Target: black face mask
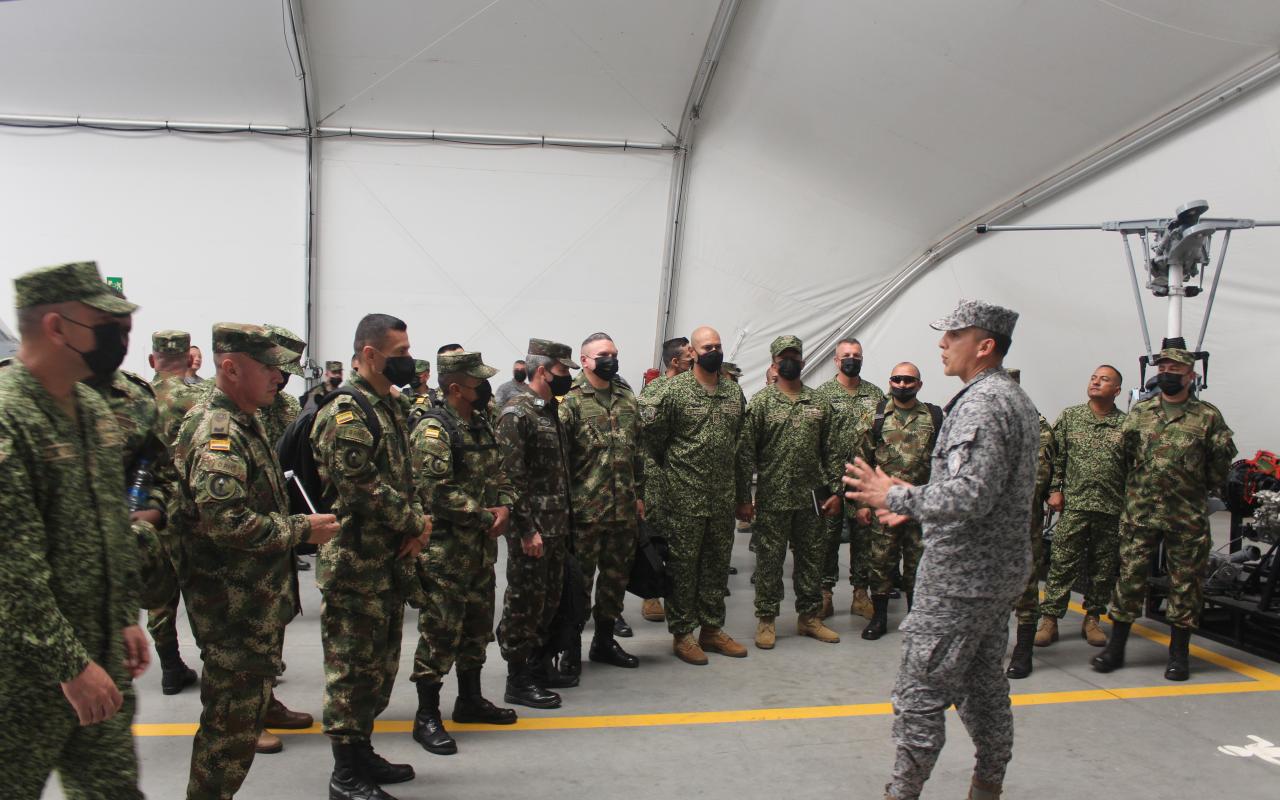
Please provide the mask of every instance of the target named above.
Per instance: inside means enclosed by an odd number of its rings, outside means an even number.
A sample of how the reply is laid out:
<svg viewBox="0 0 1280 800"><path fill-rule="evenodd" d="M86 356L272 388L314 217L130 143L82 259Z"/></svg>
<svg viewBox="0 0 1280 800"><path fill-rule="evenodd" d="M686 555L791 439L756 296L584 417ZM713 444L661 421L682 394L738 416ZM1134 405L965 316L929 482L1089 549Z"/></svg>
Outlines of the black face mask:
<svg viewBox="0 0 1280 800"><path fill-rule="evenodd" d="M334 388L336 388L341 385L342 379L340 376L331 376L328 380L329 385Z"/></svg>
<svg viewBox="0 0 1280 800"><path fill-rule="evenodd" d="M777 366L778 376L783 379L791 381L800 378L802 367L802 362L797 359L791 358L785 358L780 360Z"/></svg>
<svg viewBox="0 0 1280 800"><path fill-rule="evenodd" d="M890 392L893 397L904 402L910 401L915 398L918 392L918 387L891 386Z"/></svg>
<svg viewBox="0 0 1280 800"><path fill-rule="evenodd" d="M394 386L401 387L410 384L416 383L416 376L414 360L411 356L388 356L382 373Z"/></svg>
<svg viewBox="0 0 1280 800"><path fill-rule="evenodd" d="M723 363L724 356L723 352L717 350L698 355L697 360L698 366L705 371L713 374L719 372Z"/></svg>
<svg viewBox="0 0 1280 800"><path fill-rule="evenodd" d="M88 328L94 332L95 348L88 351L81 351L67 344L69 348L78 353L95 378L100 380L111 376L121 365L127 353L127 345L123 328L119 322L113 322L90 326L72 319L64 315L59 315L66 321L81 327Z"/></svg>
<svg viewBox="0 0 1280 800"><path fill-rule="evenodd" d="M526 370L521 369L519 370L513 370L513 377L514 381L524 383L527 378L527 374Z"/></svg>
<svg viewBox="0 0 1280 800"><path fill-rule="evenodd" d="M551 393L554 397L562 397L572 388L573 379L571 375L559 375L551 374L549 385Z"/></svg>
<svg viewBox="0 0 1280 800"><path fill-rule="evenodd" d="M594 372L597 376L607 381L611 381L619 373L619 360L615 357L598 357L594 360L595 366Z"/></svg>
<svg viewBox="0 0 1280 800"><path fill-rule="evenodd" d="M1183 375L1171 372L1164 373L1159 373L1156 378L1156 387L1163 393L1170 396L1179 394L1183 389Z"/></svg>
<svg viewBox="0 0 1280 800"><path fill-rule="evenodd" d="M840 361L840 371L845 375L849 377L855 377L859 375L862 365L862 359L855 357L846 357Z"/></svg>
<svg viewBox="0 0 1280 800"><path fill-rule="evenodd" d="M474 409L485 409L493 395L493 391L490 383L487 379L475 387L476 395L476 399L474 403Z"/></svg>

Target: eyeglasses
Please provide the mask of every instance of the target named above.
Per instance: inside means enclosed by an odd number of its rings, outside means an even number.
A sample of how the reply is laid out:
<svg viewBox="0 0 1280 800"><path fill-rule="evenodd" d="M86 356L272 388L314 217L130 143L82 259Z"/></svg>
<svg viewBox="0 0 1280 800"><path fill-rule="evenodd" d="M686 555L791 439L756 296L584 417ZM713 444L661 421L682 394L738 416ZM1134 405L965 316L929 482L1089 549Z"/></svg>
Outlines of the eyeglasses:
<svg viewBox="0 0 1280 800"><path fill-rule="evenodd" d="M903 375L896 375L889 379L891 384L911 384L917 382L917 378L913 376Z"/></svg>

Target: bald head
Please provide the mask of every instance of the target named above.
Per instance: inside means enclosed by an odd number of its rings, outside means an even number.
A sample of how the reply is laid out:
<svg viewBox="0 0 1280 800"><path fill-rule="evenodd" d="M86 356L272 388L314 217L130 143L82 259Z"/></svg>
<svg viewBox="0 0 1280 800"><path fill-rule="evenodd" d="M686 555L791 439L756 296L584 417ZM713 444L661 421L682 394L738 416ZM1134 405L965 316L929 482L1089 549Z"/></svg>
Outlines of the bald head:
<svg viewBox="0 0 1280 800"><path fill-rule="evenodd" d="M891 372L891 376L896 375L910 375L920 379L921 374L917 366L910 362L903 361L895 365Z"/></svg>
<svg viewBox="0 0 1280 800"><path fill-rule="evenodd" d="M696 354L700 354L709 351L704 347L709 344L714 344L714 349L719 349L721 342L719 333L713 328L709 326L703 326L694 330L690 338L690 343Z"/></svg>

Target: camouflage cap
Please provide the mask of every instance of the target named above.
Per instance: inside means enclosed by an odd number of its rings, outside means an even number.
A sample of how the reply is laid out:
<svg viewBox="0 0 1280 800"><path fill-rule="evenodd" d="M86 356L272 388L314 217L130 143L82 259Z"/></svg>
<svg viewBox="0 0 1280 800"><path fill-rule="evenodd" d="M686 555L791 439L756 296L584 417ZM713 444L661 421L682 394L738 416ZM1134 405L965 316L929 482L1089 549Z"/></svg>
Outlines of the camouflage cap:
<svg viewBox="0 0 1280 800"><path fill-rule="evenodd" d="M344 368L342 361L331 360L325 361L325 368L327 371L338 372L342 372Z"/></svg>
<svg viewBox="0 0 1280 800"><path fill-rule="evenodd" d="M455 351L437 355L437 367L440 375L460 373L479 379L487 379L497 374L498 370L483 363L482 354L478 352Z"/></svg>
<svg viewBox="0 0 1280 800"><path fill-rule="evenodd" d="M187 353L190 347L190 334L184 331L176 330L161 330L153 333L151 338L152 346L152 352L169 355L182 355Z"/></svg>
<svg viewBox="0 0 1280 800"><path fill-rule="evenodd" d="M970 327L975 327L1006 336L1011 337L1019 314L1013 310L981 301L971 300L961 300L954 311L948 315L930 324L933 329L944 331L958 330Z"/></svg>
<svg viewBox="0 0 1280 800"><path fill-rule="evenodd" d="M35 306L67 302L80 302L113 315L131 315L138 307L115 292L104 282L95 261L69 263L36 269L15 277L15 306L20 309Z"/></svg>
<svg viewBox="0 0 1280 800"><path fill-rule="evenodd" d="M774 339L770 346L770 351L771 357L775 357L780 353L789 349L794 349L803 356L803 348L801 340L797 337L793 335L783 335Z"/></svg>
<svg viewBox="0 0 1280 800"><path fill-rule="evenodd" d="M303 378L304 373L300 363L302 353L305 349L305 341L296 334L286 328L269 323L264 323L263 327L267 330L272 341L297 356L290 363L279 365L283 371Z"/></svg>
<svg viewBox="0 0 1280 800"><path fill-rule="evenodd" d="M284 368L286 365L295 363L299 355L276 343L266 328L258 325L242 323L224 323L215 323L212 329L213 348L215 353L242 353L265 365Z"/></svg>
<svg viewBox="0 0 1280 800"><path fill-rule="evenodd" d="M414 361L414 370L417 375L431 370L430 362L425 360L418 359Z"/></svg>
<svg viewBox="0 0 1280 800"><path fill-rule="evenodd" d="M567 345L542 339L532 338L529 341L527 355L532 356L541 356L555 359L570 369L579 369L580 365L572 361L572 349Z"/></svg>
<svg viewBox="0 0 1280 800"><path fill-rule="evenodd" d="M722 362L722 371L727 374L735 377L739 377L742 375L742 371L734 362Z"/></svg>
<svg viewBox="0 0 1280 800"><path fill-rule="evenodd" d="M1156 355L1154 363L1158 364L1162 361L1171 361L1182 364L1192 366L1195 360L1190 352L1181 348L1164 348Z"/></svg>

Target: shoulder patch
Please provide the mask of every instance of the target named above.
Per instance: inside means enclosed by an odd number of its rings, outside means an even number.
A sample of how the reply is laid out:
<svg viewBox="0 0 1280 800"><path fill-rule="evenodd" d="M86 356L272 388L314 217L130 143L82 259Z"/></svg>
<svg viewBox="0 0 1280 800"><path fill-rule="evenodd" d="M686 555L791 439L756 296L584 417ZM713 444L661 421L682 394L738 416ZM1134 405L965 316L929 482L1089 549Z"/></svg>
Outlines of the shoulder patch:
<svg viewBox="0 0 1280 800"><path fill-rule="evenodd" d="M423 435L428 438L441 439L441 430L437 427L433 426L429 426L424 429Z"/></svg>
<svg viewBox="0 0 1280 800"><path fill-rule="evenodd" d="M229 436L231 425L231 418L230 413L225 410L217 410L210 413L210 432L213 437L218 438L225 438Z"/></svg>
<svg viewBox="0 0 1280 800"><path fill-rule="evenodd" d="M352 422L355 418L354 412L347 410L345 410L338 413L335 417L336 423L340 425L346 424Z"/></svg>
<svg viewBox="0 0 1280 800"><path fill-rule="evenodd" d="M208 444L210 450L218 452L231 452L231 443L229 437L211 437Z"/></svg>
<svg viewBox="0 0 1280 800"><path fill-rule="evenodd" d="M657 416L657 408L655 405L647 404L643 404L640 408L640 415L643 421L647 423L653 422Z"/></svg>
<svg viewBox="0 0 1280 800"><path fill-rule="evenodd" d="M156 393L152 384L140 376L132 372L125 370L120 370L121 374L128 380L144 389L151 397L155 397Z"/></svg>

